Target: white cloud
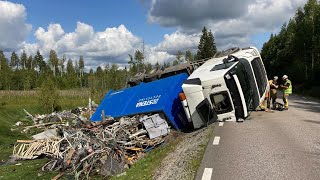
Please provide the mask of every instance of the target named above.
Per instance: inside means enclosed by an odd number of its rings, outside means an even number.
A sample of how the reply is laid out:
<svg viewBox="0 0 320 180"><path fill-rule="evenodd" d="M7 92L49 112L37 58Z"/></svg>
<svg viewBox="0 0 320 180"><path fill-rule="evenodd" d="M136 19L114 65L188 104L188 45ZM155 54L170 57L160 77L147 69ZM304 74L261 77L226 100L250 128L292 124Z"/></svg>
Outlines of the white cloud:
<svg viewBox="0 0 320 180"><path fill-rule="evenodd" d="M39 49L41 53L47 56L51 49L55 50L60 55L64 54L74 59L78 59L80 55L83 55L86 60L87 65L92 66L96 66L103 63L116 63L120 64L128 62L128 54L133 52L135 48L141 44L141 39L130 32L123 24L118 27L108 28L101 32L95 32L92 26L81 22L77 22L77 26L74 32L66 33L63 29L60 24L50 24L46 30L40 26L34 34L38 43L31 44L25 43L24 49L28 53L33 53Z"/></svg>
<svg viewBox="0 0 320 180"><path fill-rule="evenodd" d="M168 0L153 0L148 16L149 22L156 23L166 27L175 27L177 30L171 34L164 34L163 41L153 46L147 44L145 50L146 61L151 63L172 61L179 50L183 52L190 50L195 54L199 41L201 29L206 26L213 31L215 37L215 41L219 50L237 46L243 47L254 44L251 38L254 34L264 32L275 32L285 22L294 15L296 8L304 4L307 0L247 0L239 1L227 0L223 1L219 0L178 0L174 1ZM66 32L60 24L51 24L46 28L40 27L33 33L36 39L36 43L30 43L24 41L32 26L26 23L26 11L23 5L11 3L6 1L0 1L0 48L10 51L22 48L29 54L35 54L38 49L46 58L51 49L56 50L59 56L66 55L76 61L82 54L86 61L86 65L95 69L99 64L117 63L122 67L128 63L128 54L133 54L136 49L142 49L142 40L131 32L123 25L116 27L109 27L102 31L97 32L91 25L81 22L77 22L77 28L72 32Z"/></svg>
<svg viewBox="0 0 320 180"><path fill-rule="evenodd" d="M178 31L168 35L170 34L165 34L164 36L164 40L157 45L155 49L155 50L160 51L165 51L171 54L176 54L179 50L184 52L187 50L194 50L197 46L199 42L200 38L200 34L186 34Z"/></svg>
<svg viewBox="0 0 320 180"><path fill-rule="evenodd" d="M169 54L167 51L163 50L157 50L157 48L155 47L147 46L145 49L145 59L146 63L156 64L158 61L158 63L163 64L163 62L170 62L174 60L175 59L175 55Z"/></svg>
<svg viewBox="0 0 320 180"><path fill-rule="evenodd" d="M308 0L256 0L234 1L228 0L224 1L218 0L214 0L210 1L206 0L192 0L187 2L184 0L171 1L167 0L153 0L152 6L149 12L148 18L150 22L159 24L163 26L177 27L179 32L184 32L188 34L194 34L194 32L200 32L204 25L213 31L217 43L218 49L224 49L233 46L245 46L252 45L252 36L257 33L268 33L275 32L280 28L282 24L288 21L294 14L298 6L303 6L303 5Z"/></svg>
<svg viewBox="0 0 320 180"><path fill-rule="evenodd" d="M142 41L123 26L125 25L121 25L117 28L106 28L105 31L99 32L94 32L93 27L87 24L81 22L77 22L77 26L74 32L69 33L65 33L61 26L58 24L50 24L47 31L40 27L35 34L41 48L45 52L49 52L52 48L60 53L70 54L79 53L84 54L90 56L116 56L124 54L131 50Z"/></svg>
<svg viewBox="0 0 320 180"><path fill-rule="evenodd" d="M16 4L6 1L0 1L0 48L5 51L11 51L16 49L21 46L31 29L33 27L25 22L26 18L26 11L24 6L20 4Z"/></svg>
<svg viewBox="0 0 320 180"><path fill-rule="evenodd" d="M110 28L106 28L105 31L99 32L95 32L92 26L78 21L75 31L74 32L66 33L63 29L60 24L50 24L47 29L39 27L34 34L36 38L37 42L32 44L28 43L24 43L24 50L29 54L35 54L38 49L46 57L47 57L51 49L55 50L61 57L64 53L69 58L77 60L81 54L84 56L87 69L91 68L95 69L97 66L112 63L116 63L121 67L128 65L129 58L128 53L133 55L136 49L142 49L142 40L130 32L123 24L118 27ZM184 51L187 50L193 50L194 46L197 46L199 39L199 35L195 34L193 35L189 35L182 33L176 32L170 35L168 34L164 35L164 40L155 46L147 45L145 47L145 61L152 64L173 61L178 50Z"/></svg>

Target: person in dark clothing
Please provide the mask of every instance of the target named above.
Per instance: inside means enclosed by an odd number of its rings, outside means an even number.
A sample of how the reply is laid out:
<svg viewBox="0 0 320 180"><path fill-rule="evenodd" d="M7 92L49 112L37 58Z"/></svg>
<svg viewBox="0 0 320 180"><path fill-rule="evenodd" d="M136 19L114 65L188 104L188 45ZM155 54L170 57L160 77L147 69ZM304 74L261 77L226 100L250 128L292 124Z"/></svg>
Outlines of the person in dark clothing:
<svg viewBox="0 0 320 180"><path fill-rule="evenodd" d="M268 102L269 107L271 106L270 103L272 103L272 105L271 109L275 109L277 96L277 90L279 86L278 85L278 76L273 76L275 77L271 80L269 80L270 92L270 96Z"/></svg>

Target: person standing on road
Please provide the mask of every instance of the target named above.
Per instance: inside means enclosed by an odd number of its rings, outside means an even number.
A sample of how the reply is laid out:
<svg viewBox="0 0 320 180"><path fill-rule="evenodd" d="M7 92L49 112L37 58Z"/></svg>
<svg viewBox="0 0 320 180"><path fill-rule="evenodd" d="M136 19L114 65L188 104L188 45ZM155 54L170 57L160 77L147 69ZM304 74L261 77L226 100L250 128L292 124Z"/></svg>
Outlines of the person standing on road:
<svg viewBox="0 0 320 180"><path fill-rule="evenodd" d="M278 83L278 76L273 76L275 77L271 80L269 80L270 92L270 96L268 100L268 105L269 105L271 109L275 109L276 107L277 92L278 86L279 88ZM272 103L272 108L270 104L270 103Z"/></svg>
<svg viewBox="0 0 320 180"><path fill-rule="evenodd" d="M288 100L289 95L292 94L292 84L290 80L289 80L287 75L285 75L282 77L283 83L284 81L283 85L279 86L282 88L283 92L283 101L285 105L285 108L283 109L288 110L289 103Z"/></svg>

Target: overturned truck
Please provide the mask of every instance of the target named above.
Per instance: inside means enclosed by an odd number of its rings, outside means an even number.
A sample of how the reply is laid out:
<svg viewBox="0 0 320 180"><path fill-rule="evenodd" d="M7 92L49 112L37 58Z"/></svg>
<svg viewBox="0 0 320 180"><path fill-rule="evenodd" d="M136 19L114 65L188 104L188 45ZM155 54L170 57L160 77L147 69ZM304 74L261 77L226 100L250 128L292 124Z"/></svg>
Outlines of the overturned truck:
<svg viewBox="0 0 320 180"><path fill-rule="evenodd" d="M159 113L164 115L170 125L177 129L183 129L187 127L187 119L183 108L179 99L179 95L182 91L182 84L188 77L187 73L182 73L177 75L154 81L147 83L140 83L139 85L117 91L110 90L105 96L103 100L98 108L91 118L92 121L100 121L104 118L109 116L115 118L126 116L131 116L139 114L150 114Z"/></svg>
<svg viewBox="0 0 320 180"><path fill-rule="evenodd" d="M160 113L164 115L170 125L177 129L198 128L211 123L217 120L222 121L241 121L249 116L249 112L256 109L262 103L269 88L267 79L267 75L259 52L255 47L249 47L247 48L233 48L218 53L213 57L184 65L183 68L167 68L162 75L159 71L154 81L145 83L141 81L133 87L117 91L109 91L91 119L93 121L100 121L106 116L110 116L115 118L125 116L130 116L138 114L147 114ZM172 72L176 69L178 72Z"/></svg>

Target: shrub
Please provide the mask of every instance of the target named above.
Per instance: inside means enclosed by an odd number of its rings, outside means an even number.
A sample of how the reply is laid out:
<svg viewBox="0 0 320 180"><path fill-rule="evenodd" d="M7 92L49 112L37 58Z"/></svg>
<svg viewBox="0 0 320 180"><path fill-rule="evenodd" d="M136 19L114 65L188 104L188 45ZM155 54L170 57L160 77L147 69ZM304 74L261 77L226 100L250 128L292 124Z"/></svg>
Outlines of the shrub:
<svg viewBox="0 0 320 180"><path fill-rule="evenodd" d="M49 78L46 82L45 80L41 85L41 87L38 91L38 95L40 104L48 113L58 109L61 107L58 102L59 102L59 93L57 87L56 87L54 82L53 79Z"/></svg>

